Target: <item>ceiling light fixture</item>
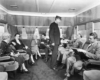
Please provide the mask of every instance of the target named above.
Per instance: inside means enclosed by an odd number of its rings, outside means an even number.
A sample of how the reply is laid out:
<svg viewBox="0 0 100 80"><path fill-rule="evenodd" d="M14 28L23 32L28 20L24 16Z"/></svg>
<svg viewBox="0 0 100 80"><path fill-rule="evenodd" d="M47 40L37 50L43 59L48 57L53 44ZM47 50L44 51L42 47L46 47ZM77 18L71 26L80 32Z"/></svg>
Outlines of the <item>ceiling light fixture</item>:
<svg viewBox="0 0 100 80"><path fill-rule="evenodd" d="M10 5L10 7L14 8L18 8L18 5Z"/></svg>
<svg viewBox="0 0 100 80"><path fill-rule="evenodd" d="M75 11L77 9L72 8L70 9L68 10L70 11Z"/></svg>

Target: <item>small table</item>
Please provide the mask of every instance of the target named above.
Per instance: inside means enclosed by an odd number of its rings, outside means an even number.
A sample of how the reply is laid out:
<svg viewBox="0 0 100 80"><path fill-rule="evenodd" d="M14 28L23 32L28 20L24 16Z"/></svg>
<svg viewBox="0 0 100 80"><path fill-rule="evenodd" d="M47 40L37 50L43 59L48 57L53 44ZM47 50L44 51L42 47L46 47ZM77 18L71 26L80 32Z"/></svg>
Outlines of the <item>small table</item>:
<svg viewBox="0 0 100 80"><path fill-rule="evenodd" d="M8 80L8 76L7 72L0 72L0 80Z"/></svg>

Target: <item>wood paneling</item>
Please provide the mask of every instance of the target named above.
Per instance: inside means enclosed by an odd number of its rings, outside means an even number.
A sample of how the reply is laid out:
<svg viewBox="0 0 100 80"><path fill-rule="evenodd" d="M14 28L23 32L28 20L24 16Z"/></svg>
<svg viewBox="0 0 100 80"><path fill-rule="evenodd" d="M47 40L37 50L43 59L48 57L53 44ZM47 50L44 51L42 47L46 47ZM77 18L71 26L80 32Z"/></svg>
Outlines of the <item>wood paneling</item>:
<svg viewBox="0 0 100 80"><path fill-rule="evenodd" d="M87 11L80 14L76 16L76 20L75 24L87 23L88 22L93 22L98 19L100 19L100 5L98 6L97 6Z"/></svg>
<svg viewBox="0 0 100 80"><path fill-rule="evenodd" d="M98 6L97 6L91 9L80 14L76 16L77 17L73 19L76 20L75 23L76 27L78 24L78 26L84 25L82 24L86 25L86 34L88 37L89 33L90 33L94 31L97 33L100 38L100 5ZM84 28L82 28L80 29L84 31L85 27L85 25ZM80 28L81 27L79 27L79 28ZM94 30L93 29L94 27Z"/></svg>

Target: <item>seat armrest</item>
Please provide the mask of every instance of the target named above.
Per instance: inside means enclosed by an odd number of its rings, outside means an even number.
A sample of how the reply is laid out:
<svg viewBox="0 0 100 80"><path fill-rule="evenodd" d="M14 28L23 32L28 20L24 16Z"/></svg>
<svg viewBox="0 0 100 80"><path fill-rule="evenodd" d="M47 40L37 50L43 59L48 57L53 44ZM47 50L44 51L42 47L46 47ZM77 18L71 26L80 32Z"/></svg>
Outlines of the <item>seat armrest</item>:
<svg viewBox="0 0 100 80"><path fill-rule="evenodd" d="M100 65L100 60L96 60L90 59L87 61L91 64Z"/></svg>
<svg viewBox="0 0 100 80"><path fill-rule="evenodd" d="M10 56L2 56L1 58L0 56L0 61L7 60L11 58Z"/></svg>

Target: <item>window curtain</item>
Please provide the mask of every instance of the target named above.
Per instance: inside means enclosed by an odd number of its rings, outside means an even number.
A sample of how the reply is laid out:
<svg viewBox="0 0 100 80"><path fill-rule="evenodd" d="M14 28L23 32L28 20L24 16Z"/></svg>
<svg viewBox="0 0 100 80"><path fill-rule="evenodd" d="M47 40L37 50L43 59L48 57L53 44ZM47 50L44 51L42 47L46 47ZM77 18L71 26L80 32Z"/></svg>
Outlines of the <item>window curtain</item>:
<svg viewBox="0 0 100 80"><path fill-rule="evenodd" d="M68 27L66 31L66 37L67 39L71 39L72 36L74 32L74 27Z"/></svg>
<svg viewBox="0 0 100 80"><path fill-rule="evenodd" d="M8 31L11 35L11 39L13 39L16 33L18 33L17 27L13 26L8 24L7 27Z"/></svg>
<svg viewBox="0 0 100 80"><path fill-rule="evenodd" d="M26 30L23 26L22 31L22 39L28 39L27 32L26 34Z"/></svg>
<svg viewBox="0 0 100 80"><path fill-rule="evenodd" d="M46 38L49 39L49 29L47 29L46 32Z"/></svg>
<svg viewBox="0 0 100 80"><path fill-rule="evenodd" d="M61 27L60 30L60 38L63 38L63 31Z"/></svg>
<svg viewBox="0 0 100 80"><path fill-rule="evenodd" d="M40 39L40 35L39 30L40 29L36 28L35 29L34 35L33 35L35 39Z"/></svg>

